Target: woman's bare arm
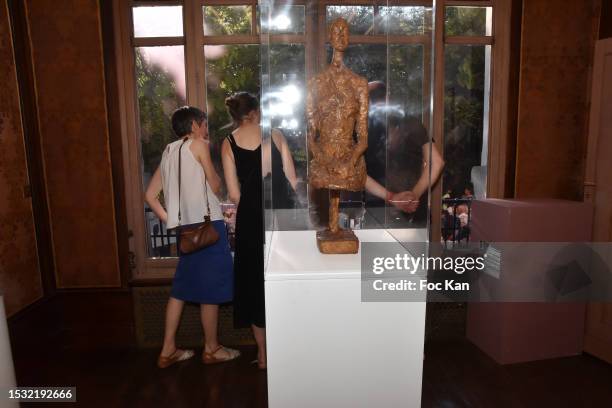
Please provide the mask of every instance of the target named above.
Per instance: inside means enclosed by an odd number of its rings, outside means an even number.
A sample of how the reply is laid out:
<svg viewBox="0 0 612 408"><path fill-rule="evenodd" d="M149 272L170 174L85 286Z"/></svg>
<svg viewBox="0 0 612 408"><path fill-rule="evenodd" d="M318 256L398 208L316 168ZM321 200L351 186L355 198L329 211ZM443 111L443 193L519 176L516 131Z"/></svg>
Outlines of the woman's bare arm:
<svg viewBox="0 0 612 408"><path fill-rule="evenodd" d="M428 166L431 166L431 183L432 187L436 183L440 176L445 163L435 144L431 143L427 143L422 146L423 156L425 163L421 176L415 185L412 189L412 191L416 196L418 200L428 189L430 181L429 178L429 170ZM430 160L426 160L430 157L430 145L431 147L431 156Z"/></svg>
<svg viewBox="0 0 612 408"><path fill-rule="evenodd" d="M369 176L367 176L365 186L365 190L371 194L381 199L385 200L389 199L390 192L387 191L386 188L376 181Z"/></svg>
<svg viewBox="0 0 612 408"><path fill-rule="evenodd" d="M167 213L161 204L159 200L159 195L162 190L162 182L160 168L158 167L154 173L147 187L145 194L145 200L149 206L155 214L162 222L167 223Z"/></svg>
<svg viewBox="0 0 612 408"><path fill-rule="evenodd" d="M286 177L294 191L296 190L297 186L297 177L294 163L291 152L288 145L283 133L275 129L272 132L272 137L273 141L280 152L283 166L283 170Z"/></svg>
<svg viewBox="0 0 612 408"><path fill-rule="evenodd" d="M240 197L240 185L238 180L234 156L228 140L227 139L223 141L222 148L222 160L225 179L228 192L228 199L235 204L238 204Z"/></svg>

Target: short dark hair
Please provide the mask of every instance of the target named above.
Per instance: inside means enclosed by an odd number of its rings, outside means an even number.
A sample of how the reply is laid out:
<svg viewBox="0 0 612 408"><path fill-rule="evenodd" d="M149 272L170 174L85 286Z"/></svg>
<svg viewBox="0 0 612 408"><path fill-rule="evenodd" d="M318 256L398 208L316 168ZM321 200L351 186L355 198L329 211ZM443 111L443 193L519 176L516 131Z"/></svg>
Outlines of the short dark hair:
<svg viewBox="0 0 612 408"><path fill-rule="evenodd" d="M384 103L386 99L386 86L384 82L380 81L373 81L368 83L369 96L371 103Z"/></svg>
<svg viewBox="0 0 612 408"><path fill-rule="evenodd" d="M234 127L238 127L246 116L253 111L259 109L259 101L255 96L247 92L238 92L225 99L225 104L232 119Z"/></svg>
<svg viewBox="0 0 612 408"><path fill-rule="evenodd" d="M196 107L188 106L184 106L175 110L172 116L172 126L173 130L178 137L183 137L191 133L192 129L192 122L195 121L199 125L201 125L203 121L207 119L206 113Z"/></svg>

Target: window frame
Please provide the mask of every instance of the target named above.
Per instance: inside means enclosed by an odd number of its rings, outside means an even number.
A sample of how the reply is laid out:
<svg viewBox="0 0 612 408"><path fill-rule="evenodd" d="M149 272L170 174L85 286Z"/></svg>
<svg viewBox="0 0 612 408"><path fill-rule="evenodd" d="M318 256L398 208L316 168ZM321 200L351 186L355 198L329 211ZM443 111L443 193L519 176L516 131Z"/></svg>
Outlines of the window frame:
<svg viewBox="0 0 612 408"><path fill-rule="evenodd" d="M436 0L434 27L444 27L446 6L463 6L492 7L493 12L492 31L491 36L447 36L444 29L434 30L434 76L437 80L432 83L433 93L433 112L441 112L441 114L435 114L433 120L433 135L436 146L444 158L444 131L445 107L444 103L445 85L445 46L449 44L460 45L491 45L491 55L489 107L487 167L487 198L504 198L507 174L508 126L508 93L510 70L510 39L512 0ZM440 181L431 188L430 203L431 218L430 235L432 242L441 242L441 218L436 214L441 214L442 204L442 182Z"/></svg>
<svg viewBox="0 0 612 408"><path fill-rule="evenodd" d="M113 0L116 60L119 86L118 99L121 123L125 188L129 234L129 246L132 269L131 281L165 280L173 276L178 258L150 258L147 252L148 245L144 212L144 188L142 184L140 134L135 77L134 48L142 46L180 45L184 47L186 88L186 100L188 104L206 109L206 84L203 45L261 44L260 35L256 30L258 0ZM325 46L327 34L325 7L329 5L406 6L433 7L433 31L426 35L400 36L381 34L351 36L351 43L420 44L424 45L424 60L429 66L433 55L433 67L425 69L423 95L425 106L429 106L433 97L433 108L424 111L432 116L432 134L439 151L444 155L444 48L446 44L492 45L490 79L487 187L487 197L503 197L506 186L508 139L508 92L510 72L511 0L434 0L399 0L379 1L375 0L327 0L317 3L318 13L306 13L304 34L269 34L270 43L305 44L305 72L307 81L321 67L325 65ZM181 5L183 9L183 37L133 37L132 6L167 6ZM445 6L476 6L493 8L493 30L491 36L447 37L443 29L434 29L444 25ZM226 35L214 36L204 35L202 6L222 6L239 5L252 5L252 33L248 35ZM441 209L442 183L438 182L434 187L430 196L432 214L439 214ZM440 217L431 216L430 239L437 243L440 238ZM309 7L307 0L281 2ZM430 124L429 117L424 117L424 123Z"/></svg>

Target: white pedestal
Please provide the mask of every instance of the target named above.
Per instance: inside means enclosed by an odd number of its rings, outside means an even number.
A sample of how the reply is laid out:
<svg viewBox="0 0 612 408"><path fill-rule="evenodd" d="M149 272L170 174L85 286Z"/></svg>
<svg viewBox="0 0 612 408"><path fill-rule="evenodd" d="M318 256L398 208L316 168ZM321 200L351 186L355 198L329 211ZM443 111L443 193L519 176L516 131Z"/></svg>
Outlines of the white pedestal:
<svg viewBox="0 0 612 408"><path fill-rule="evenodd" d="M271 408L410 407L420 407L425 314L425 303L361 303L360 255L322 255L317 250L314 231L275 231L271 238L266 273L266 313L268 356L268 400ZM395 242L392 236L384 230L355 230L361 242Z"/></svg>

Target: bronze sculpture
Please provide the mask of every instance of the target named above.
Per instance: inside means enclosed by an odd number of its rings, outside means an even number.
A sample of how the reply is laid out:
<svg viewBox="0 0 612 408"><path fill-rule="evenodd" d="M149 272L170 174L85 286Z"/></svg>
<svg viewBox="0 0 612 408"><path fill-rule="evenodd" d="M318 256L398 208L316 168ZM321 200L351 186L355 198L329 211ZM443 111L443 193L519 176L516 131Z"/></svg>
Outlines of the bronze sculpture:
<svg viewBox="0 0 612 408"><path fill-rule="evenodd" d="M309 80L306 111L308 124L308 144L311 155L309 174L309 183L313 189L330 189L329 221L328 228L317 233L317 243L321 253L357 253L359 245L358 239L352 231L340 229L338 223L340 191L360 191L364 189L367 176L364 155L367 145L368 88L366 79L357 75L345 66L343 60L344 53L348 46L349 30L347 21L339 17L330 25L329 40L334 52L331 63L323 72Z"/></svg>

